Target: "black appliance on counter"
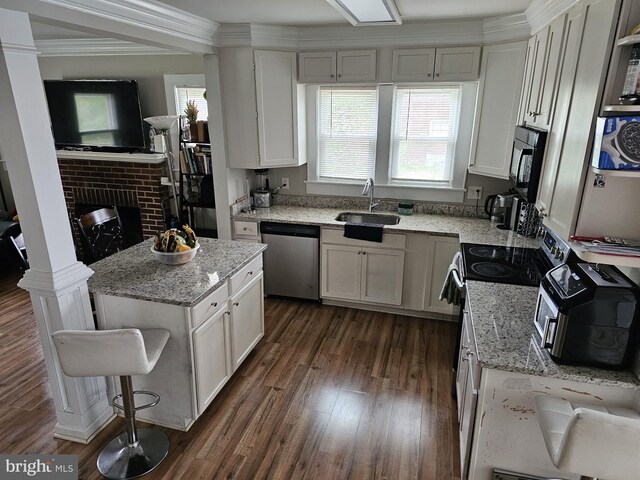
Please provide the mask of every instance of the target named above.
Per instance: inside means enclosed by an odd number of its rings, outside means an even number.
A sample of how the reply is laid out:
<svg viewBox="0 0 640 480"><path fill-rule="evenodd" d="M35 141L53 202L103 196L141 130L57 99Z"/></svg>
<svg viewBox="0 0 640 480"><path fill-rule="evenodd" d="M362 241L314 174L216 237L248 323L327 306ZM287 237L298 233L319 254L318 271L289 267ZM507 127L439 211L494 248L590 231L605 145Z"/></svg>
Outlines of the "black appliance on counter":
<svg viewBox="0 0 640 480"><path fill-rule="evenodd" d="M514 140L510 168L509 179L512 184L525 200L532 203L536 201L537 192L540 179L546 141L547 132L529 127L523 126L515 126Z"/></svg>
<svg viewBox="0 0 640 480"><path fill-rule="evenodd" d="M621 368L628 365L636 342L636 328L640 310L639 306L640 293L637 287L615 267L608 265L596 265L583 263L561 265L549 271L541 282L534 321L536 328L541 335L541 347L547 349L553 359L559 363L582 364L610 368Z"/></svg>

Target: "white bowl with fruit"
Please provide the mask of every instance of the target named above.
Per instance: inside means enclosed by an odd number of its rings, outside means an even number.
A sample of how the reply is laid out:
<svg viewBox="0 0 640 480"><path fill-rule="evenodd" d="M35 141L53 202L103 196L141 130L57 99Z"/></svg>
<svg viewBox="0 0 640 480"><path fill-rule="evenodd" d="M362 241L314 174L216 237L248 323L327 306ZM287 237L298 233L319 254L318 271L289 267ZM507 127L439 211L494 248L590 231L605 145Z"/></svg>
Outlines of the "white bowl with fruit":
<svg viewBox="0 0 640 480"><path fill-rule="evenodd" d="M162 263L169 265L180 265L188 263L195 257L200 245L193 230L187 225L183 225L182 229L170 229L156 236L151 250L155 257Z"/></svg>

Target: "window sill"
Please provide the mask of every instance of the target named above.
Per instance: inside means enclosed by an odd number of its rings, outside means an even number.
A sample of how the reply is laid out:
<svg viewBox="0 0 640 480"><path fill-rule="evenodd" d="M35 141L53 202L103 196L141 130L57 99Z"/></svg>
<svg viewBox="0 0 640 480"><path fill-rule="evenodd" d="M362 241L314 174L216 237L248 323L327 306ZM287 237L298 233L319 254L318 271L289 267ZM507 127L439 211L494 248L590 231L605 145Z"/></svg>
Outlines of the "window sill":
<svg viewBox="0 0 640 480"><path fill-rule="evenodd" d="M381 184L375 184L375 198L440 202L447 203L464 203L465 188L413 185ZM319 181L306 181L306 192L309 194L343 196L361 196L364 182L342 182L338 183Z"/></svg>

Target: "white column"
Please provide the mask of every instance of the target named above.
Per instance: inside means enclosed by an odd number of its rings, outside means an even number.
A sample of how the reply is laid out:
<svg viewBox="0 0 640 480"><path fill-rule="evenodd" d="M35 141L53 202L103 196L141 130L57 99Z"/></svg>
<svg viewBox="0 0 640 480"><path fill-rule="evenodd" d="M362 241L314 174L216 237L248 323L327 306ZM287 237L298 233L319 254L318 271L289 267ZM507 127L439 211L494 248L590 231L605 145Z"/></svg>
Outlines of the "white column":
<svg viewBox="0 0 640 480"><path fill-rule="evenodd" d="M58 421L53 434L57 437L86 443L113 415L113 409L107 404L105 378L67 378L61 371L50 336L52 332L62 329L94 329L86 280L93 274L92 270L76 260L74 247L50 125L45 96L28 16L24 13L0 8L0 119L0 143L3 158L6 162L31 266L18 285L30 293L46 363Z"/></svg>

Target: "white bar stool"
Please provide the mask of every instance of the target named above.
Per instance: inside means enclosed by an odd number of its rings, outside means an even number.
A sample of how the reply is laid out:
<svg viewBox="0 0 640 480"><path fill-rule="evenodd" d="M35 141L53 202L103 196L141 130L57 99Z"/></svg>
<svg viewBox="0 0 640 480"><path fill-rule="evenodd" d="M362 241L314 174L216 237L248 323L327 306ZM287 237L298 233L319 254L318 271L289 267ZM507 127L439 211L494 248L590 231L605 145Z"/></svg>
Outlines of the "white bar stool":
<svg viewBox="0 0 640 480"><path fill-rule="evenodd" d="M640 445L640 413L633 410L622 408L583 405L575 404L563 399L541 395L535 398L536 415L552 462L561 471L580 475L583 480L598 478L609 480L637 480L640 476L640 456L638 452Z"/></svg>
<svg viewBox="0 0 640 480"><path fill-rule="evenodd" d="M131 479L145 475L161 463L168 453L169 443L167 436L161 431L154 429L137 429L135 422L135 411L157 405L160 397L155 393L144 391L133 391L131 376L148 374L155 366L170 336L169 331L162 329L119 329L98 331L63 330L53 333L52 338L57 351L60 364L65 375L72 377L107 376L120 376L122 394L113 398L112 406L124 411L126 431L110 441L102 450L97 461L97 467L102 475L110 479ZM135 408L134 394L144 394L156 398L152 402ZM122 398L122 405L114 403L118 398Z"/></svg>

